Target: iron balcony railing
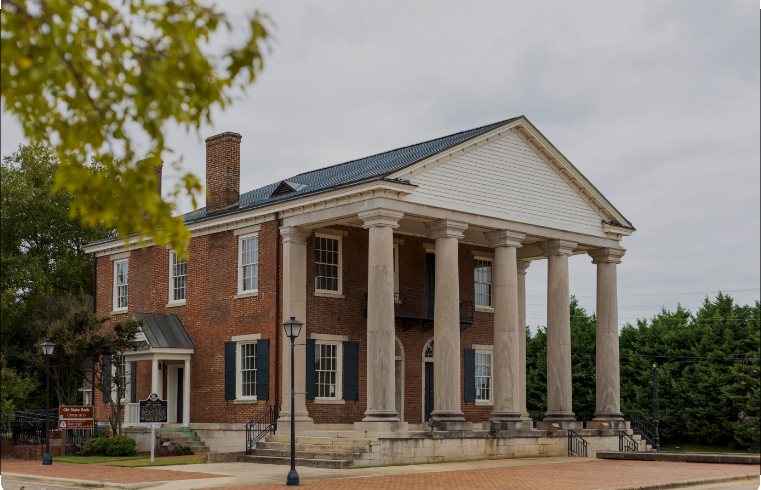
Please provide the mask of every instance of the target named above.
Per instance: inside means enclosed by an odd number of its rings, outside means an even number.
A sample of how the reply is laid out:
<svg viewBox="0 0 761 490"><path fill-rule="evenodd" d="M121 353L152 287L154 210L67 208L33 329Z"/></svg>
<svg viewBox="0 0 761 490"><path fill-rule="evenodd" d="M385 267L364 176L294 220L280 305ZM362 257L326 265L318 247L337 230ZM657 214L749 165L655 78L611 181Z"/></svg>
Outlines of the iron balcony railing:
<svg viewBox="0 0 761 490"><path fill-rule="evenodd" d="M429 330L432 326L434 319L434 297L401 293L394 293L394 308L395 318L401 319L405 321L403 330L407 330L420 321L424 324L423 330ZM473 322L474 305L472 300L462 300L459 305L461 331L469 327ZM367 310L368 294L364 293L365 302L364 315L367 318Z"/></svg>
<svg viewBox="0 0 761 490"><path fill-rule="evenodd" d="M588 442L582 438L582 437L572 430L568 428L567 432L568 442L568 457L588 457Z"/></svg>
<svg viewBox="0 0 761 490"><path fill-rule="evenodd" d="M645 414L638 410L625 410L622 411L625 420L630 422L630 426L634 433L639 435L644 439L653 447L655 447L655 437L656 429L654 424L649 420Z"/></svg>
<svg viewBox="0 0 761 490"><path fill-rule="evenodd" d="M623 431L619 431L619 451L622 452L634 451L634 452L638 451L638 443L630 436Z"/></svg>
<svg viewBox="0 0 761 490"><path fill-rule="evenodd" d="M258 442L268 434L274 434L277 428L277 415L274 405L268 405L248 423L246 425L246 455L251 455L253 450Z"/></svg>

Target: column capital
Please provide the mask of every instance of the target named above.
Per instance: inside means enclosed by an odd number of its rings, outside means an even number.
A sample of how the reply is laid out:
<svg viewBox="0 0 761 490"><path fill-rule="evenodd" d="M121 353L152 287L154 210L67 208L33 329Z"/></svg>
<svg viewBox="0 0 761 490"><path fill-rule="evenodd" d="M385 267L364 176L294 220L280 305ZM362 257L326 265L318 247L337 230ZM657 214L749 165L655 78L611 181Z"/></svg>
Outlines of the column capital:
<svg viewBox="0 0 761 490"><path fill-rule="evenodd" d="M531 261L523 260L518 260L517 263L517 271L518 275L526 275L527 270L529 267L531 263Z"/></svg>
<svg viewBox="0 0 761 490"><path fill-rule="evenodd" d="M280 233L283 239L284 244L285 243L306 244L307 239L311 234L311 230L305 229L304 229L291 226L287 227L280 227Z"/></svg>
<svg viewBox="0 0 761 490"><path fill-rule="evenodd" d="M490 247L494 248L505 247L513 247L518 248L522 247L522 240L525 239L526 234L510 230L498 230L496 231L488 232L484 233L485 238L489 241Z"/></svg>
<svg viewBox="0 0 761 490"><path fill-rule="evenodd" d="M599 248L586 251L592 259L592 264L607 263L621 264L621 259L627 250L623 248Z"/></svg>
<svg viewBox="0 0 761 490"><path fill-rule="evenodd" d="M395 229L399 227L398 221L404 216L404 213L386 208L377 208L361 212L357 215L364 223L363 228L368 229L374 227L388 227Z"/></svg>
<svg viewBox="0 0 761 490"><path fill-rule="evenodd" d="M544 256L563 255L571 255L577 244L576 242L560 239L552 239L536 243L542 249Z"/></svg>
<svg viewBox="0 0 761 490"><path fill-rule="evenodd" d="M463 232L467 229L468 225L467 223L446 219L425 223L425 225L430 237L434 239L439 238L457 238L458 240L463 238Z"/></svg>

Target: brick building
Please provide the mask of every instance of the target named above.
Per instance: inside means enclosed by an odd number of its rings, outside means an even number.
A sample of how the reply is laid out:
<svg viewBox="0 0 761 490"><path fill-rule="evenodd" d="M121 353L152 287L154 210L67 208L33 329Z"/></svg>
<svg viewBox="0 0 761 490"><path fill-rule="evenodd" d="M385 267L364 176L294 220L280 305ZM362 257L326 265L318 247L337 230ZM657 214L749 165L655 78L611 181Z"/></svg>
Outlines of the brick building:
<svg viewBox="0 0 761 490"><path fill-rule="evenodd" d="M116 363L136 373L127 394L125 423L136 422L136 401L155 391L169 401L170 422L197 427L245 423L272 404L282 422L290 420L290 345L280 324L290 316L305 323L294 352L297 393L294 410L298 430L338 427L370 432L415 430L435 416L441 430L471 430L484 422L498 422L505 431L531 429L525 401L525 275L532 260L548 260L548 410L542 423L580 430L571 408L571 385L568 256L588 253L598 270L597 413L587 427L624 427L619 398L616 267L625 251L619 241L634 231L632 224L523 116L506 121L300 175L241 195L239 187L241 135L227 132L207 139L208 206L185 216L192 236L185 260L172 250L155 246L125 246L124 240L112 239L89 244L85 249L96 256L96 310L116 320L138 316L146 321L140 346ZM104 409L100 397L96 397L97 412Z"/></svg>

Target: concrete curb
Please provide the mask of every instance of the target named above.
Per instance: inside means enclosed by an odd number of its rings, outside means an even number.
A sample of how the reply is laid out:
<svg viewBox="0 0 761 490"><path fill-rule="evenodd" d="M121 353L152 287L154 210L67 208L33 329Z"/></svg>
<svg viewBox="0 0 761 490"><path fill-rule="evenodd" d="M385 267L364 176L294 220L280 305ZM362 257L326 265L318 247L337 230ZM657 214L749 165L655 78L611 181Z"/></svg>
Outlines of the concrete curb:
<svg viewBox="0 0 761 490"><path fill-rule="evenodd" d="M714 477L699 479L642 485L637 485L622 487L614 487L600 490L661 490L677 488L688 486L693 486L720 483L725 483L745 481L758 481L760 475L754 474L746 474L723 477Z"/></svg>
<svg viewBox="0 0 761 490"><path fill-rule="evenodd" d="M89 488L98 488L120 490L135 490L152 487L168 483L170 481L156 481L150 482L128 483L103 482L95 481L73 479L49 477L43 476L6 473L2 473L3 479L41 483L70 485L71 486L77 486Z"/></svg>
<svg viewBox="0 0 761 490"><path fill-rule="evenodd" d="M597 459L613 460L642 461L660 461L681 462L704 463L733 464L745 464L758 466L761 462L761 455L754 453L722 453L668 452L650 451L644 452L640 451L634 452L602 451L598 451L596 455Z"/></svg>

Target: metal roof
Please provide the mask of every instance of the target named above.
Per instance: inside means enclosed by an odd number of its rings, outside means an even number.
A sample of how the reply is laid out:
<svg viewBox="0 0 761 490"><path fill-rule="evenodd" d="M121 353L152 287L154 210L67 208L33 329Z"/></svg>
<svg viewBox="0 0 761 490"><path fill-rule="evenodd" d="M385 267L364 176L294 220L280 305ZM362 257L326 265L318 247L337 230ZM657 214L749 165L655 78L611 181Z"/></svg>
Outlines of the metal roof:
<svg viewBox="0 0 761 490"><path fill-rule="evenodd" d="M143 320L142 329L148 343L151 348L171 348L194 349L195 346L188 332L177 315L173 314L159 314L135 313L132 318L138 320ZM135 347L139 349L143 347Z"/></svg>
<svg viewBox="0 0 761 490"><path fill-rule="evenodd" d="M249 209L300 198L306 195L318 193L348 185L352 185L370 181L379 180L403 168L486 132L519 119L520 117L514 118L417 144L332 166L308 172L241 194L238 210ZM201 208L184 216L186 223L205 218L206 208ZM273 196L274 192L283 181L296 190L290 193Z"/></svg>

